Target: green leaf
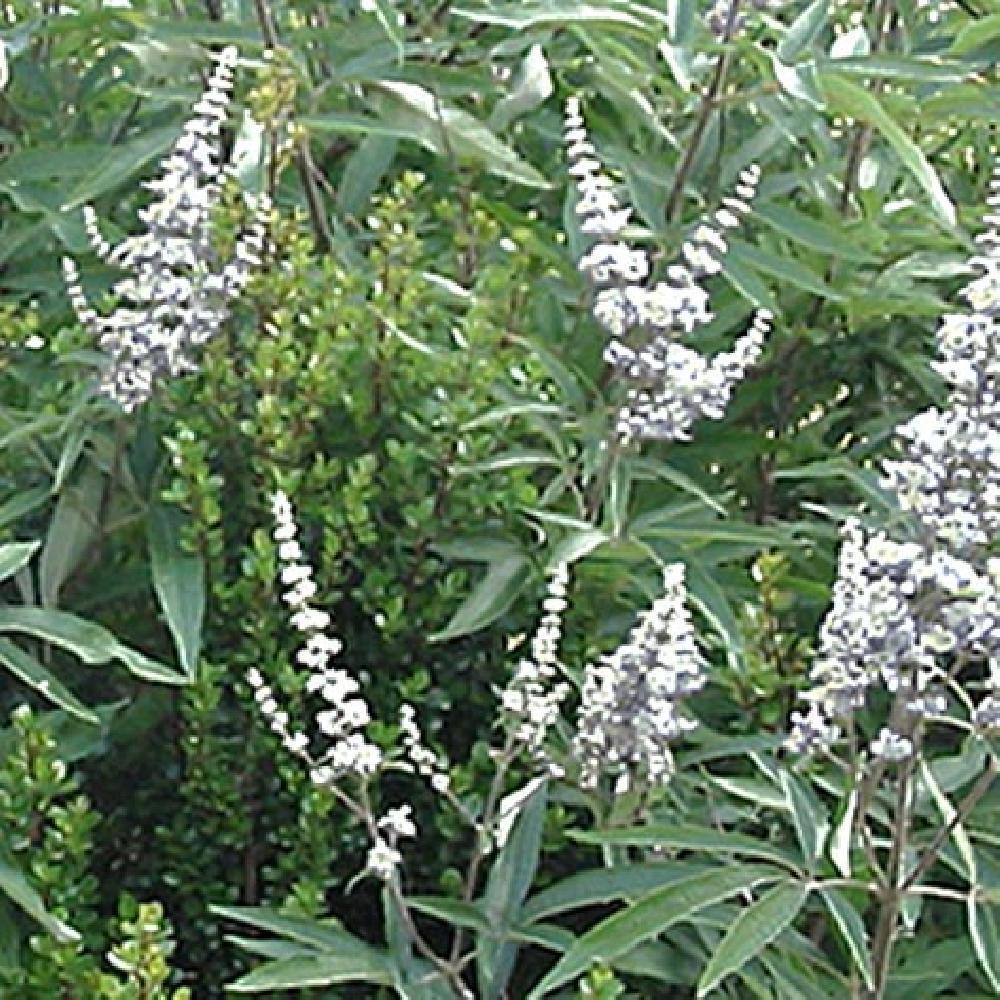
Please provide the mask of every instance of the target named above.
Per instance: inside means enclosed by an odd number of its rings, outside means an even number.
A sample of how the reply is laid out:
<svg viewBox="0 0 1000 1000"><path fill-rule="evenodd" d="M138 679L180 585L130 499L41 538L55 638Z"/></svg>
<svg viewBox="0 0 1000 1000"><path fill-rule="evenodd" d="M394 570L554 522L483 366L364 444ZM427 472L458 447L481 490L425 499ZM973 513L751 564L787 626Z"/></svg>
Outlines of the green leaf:
<svg viewBox="0 0 1000 1000"><path fill-rule="evenodd" d="M440 156L453 157L460 161L470 159L480 162L488 171L511 181L536 188L548 188L552 186L538 171L502 142L482 123L467 111L443 105L431 91L412 83L392 81L379 81L370 85L376 93L376 105L382 120L388 124L400 124L427 149Z"/></svg>
<svg viewBox="0 0 1000 1000"><path fill-rule="evenodd" d="M646 895L652 890L706 870L710 866L686 860L682 862L654 862L618 865L613 868L602 868L580 872L562 880L533 896L527 901L522 911L523 920L534 921L582 907L626 898L630 899Z"/></svg>
<svg viewBox="0 0 1000 1000"><path fill-rule="evenodd" d="M777 278L785 285L793 285L820 297L835 301L842 301L845 297L827 284L816 272L791 256L779 256L757 245L750 245L729 237L730 247L738 247L741 257L751 262L755 269Z"/></svg>
<svg viewBox="0 0 1000 1000"><path fill-rule="evenodd" d="M135 649L116 642L112 657L124 665L129 671L134 676L153 683L161 683L178 686L184 686L191 683L193 678L186 674L180 673L150 658L141 652Z"/></svg>
<svg viewBox="0 0 1000 1000"><path fill-rule="evenodd" d="M42 543L36 540L31 542L17 543L9 543L0 545L0 582L12 576L27 564Z"/></svg>
<svg viewBox="0 0 1000 1000"><path fill-rule="evenodd" d="M868 987L873 988L873 977L867 934L862 917L842 893L834 889L823 889L820 893L846 945L853 962L861 973Z"/></svg>
<svg viewBox="0 0 1000 1000"><path fill-rule="evenodd" d="M777 48L777 54L783 63L791 65L805 52L810 48L824 28L829 16L830 4L829 0L814 0L787 28Z"/></svg>
<svg viewBox="0 0 1000 1000"><path fill-rule="evenodd" d="M755 204L753 214L784 235L805 246L825 254L863 263L878 260L875 256L860 247L857 239L847 234L842 221L828 223L809 217L791 206L769 202Z"/></svg>
<svg viewBox="0 0 1000 1000"><path fill-rule="evenodd" d="M978 868L975 852L965 826L959 820L958 812L940 786L933 772L924 759L920 761L920 778L931 794L945 824L951 827L951 837L966 868L965 874L969 885L974 888L978 883Z"/></svg>
<svg viewBox="0 0 1000 1000"><path fill-rule="evenodd" d="M361 215L380 181L395 160L398 147L398 138L391 136L373 134L366 137L348 159L340 180L337 192L337 206L345 215Z"/></svg>
<svg viewBox="0 0 1000 1000"><path fill-rule="evenodd" d="M856 787L849 796L841 818L834 829L829 843L829 856L839 874L844 878L850 878L852 874L851 863L851 849L855 815L858 803L858 792Z"/></svg>
<svg viewBox="0 0 1000 1000"><path fill-rule="evenodd" d="M548 794L548 781L534 778L528 785L512 828L489 873L483 899L483 910L489 929L477 939L476 959L482 1000L497 1000L504 995L516 958L518 947L511 934L511 928L520 922L521 907L529 891L538 866Z"/></svg>
<svg viewBox="0 0 1000 1000"><path fill-rule="evenodd" d="M483 578L454 614L444 629L430 636L430 642L440 643L467 635L486 627L506 612L511 606L530 576L530 563L524 555L516 554L501 559L490 564Z"/></svg>
<svg viewBox="0 0 1000 1000"><path fill-rule="evenodd" d="M666 847L713 853L728 853L773 861L797 874L801 874L801 860L783 849L758 838L701 826L652 824L628 828L617 828L606 831L570 831L568 836L582 843L618 846Z"/></svg>
<svg viewBox="0 0 1000 1000"><path fill-rule="evenodd" d="M102 149L99 165L91 170L72 190L62 207L62 211L68 212L93 201L100 196L118 187L144 169L146 165L162 156L177 140L177 131L174 127L149 130L133 141Z"/></svg>
<svg viewBox="0 0 1000 1000"><path fill-rule="evenodd" d="M997 906L982 904L976 901L974 893L969 894L966 910L970 935L976 957L994 992L1000 995L1000 926L997 915Z"/></svg>
<svg viewBox="0 0 1000 1000"><path fill-rule="evenodd" d="M330 923L311 919L286 915L276 909L265 907L226 906L212 904L208 909L215 915L310 946L320 951L340 953L363 952L370 958L381 954L365 942L341 928Z"/></svg>
<svg viewBox="0 0 1000 1000"><path fill-rule="evenodd" d="M65 649L90 665L106 663L114 656L118 645L113 635L101 626L64 611L31 607L0 607L0 633L15 632L29 634Z"/></svg>
<svg viewBox="0 0 1000 1000"><path fill-rule="evenodd" d="M955 55L965 55L985 46L1000 37L1000 13L987 16L981 16L970 20L956 35L949 51Z"/></svg>
<svg viewBox="0 0 1000 1000"><path fill-rule="evenodd" d="M821 79L828 106L837 112L872 125L882 134L906 168L929 197L931 206L942 223L950 230L956 225L956 211L937 174L921 150L902 127L893 119L874 95L869 90L834 73L821 74Z"/></svg>
<svg viewBox="0 0 1000 1000"><path fill-rule="evenodd" d="M510 94L498 102L490 115L489 124L492 129L501 131L517 118L538 108L552 96L554 85L549 69L548 61L541 46L536 44L531 47L525 57L513 82Z"/></svg>
<svg viewBox="0 0 1000 1000"><path fill-rule="evenodd" d="M754 271L752 254L741 254L738 248L731 247L723 259L723 274L738 293L759 307L767 308L776 315L781 315L781 307L773 295Z"/></svg>
<svg viewBox="0 0 1000 1000"><path fill-rule="evenodd" d="M0 505L0 528L17 520L24 515L38 508L48 500L51 494L51 489L46 486L38 486L19 492Z"/></svg>
<svg viewBox="0 0 1000 1000"><path fill-rule="evenodd" d="M235 993L252 993L283 989L319 987L352 982L363 982L390 987L396 980L388 959L374 960L366 954L360 953L355 955L331 955L321 954L309 957L295 957L266 963L226 987L227 991Z"/></svg>
<svg viewBox="0 0 1000 1000"><path fill-rule="evenodd" d="M687 45L693 37L698 11L698 6L696 0L668 0L667 5L668 29L670 42L675 46L681 47Z"/></svg>
<svg viewBox="0 0 1000 1000"><path fill-rule="evenodd" d="M896 510L896 502L889 493L880 487L878 475L870 470L859 468L845 457L826 460L822 460L799 467L779 470L775 473L775 479L844 479L851 483L866 500L885 510Z"/></svg>
<svg viewBox="0 0 1000 1000"><path fill-rule="evenodd" d="M406 901L409 908L416 911L436 918L455 927L463 927L483 932L488 931L490 926L479 905L450 897L432 896L410 896Z"/></svg>
<svg viewBox="0 0 1000 1000"><path fill-rule="evenodd" d="M148 536L151 569L154 589L173 638L182 670L190 680L196 676L201 644L201 636L206 603L204 560L199 556L186 551L180 546L184 518L178 509L157 502L149 511Z"/></svg>
<svg viewBox="0 0 1000 1000"><path fill-rule="evenodd" d="M403 26L402 16L391 0L371 0L368 9L374 13L379 23L395 50L397 63L402 64L405 56L405 37Z"/></svg>
<svg viewBox="0 0 1000 1000"><path fill-rule="evenodd" d="M21 871L0 857L0 888L8 898L42 926L60 943L75 944L81 940L80 934L66 923L49 913L41 896L27 880Z"/></svg>
<svg viewBox="0 0 1000 1000"><path fill-rule="evenodd" d="M700 999L711 992L722 980L740 969L763 950L795 919L809 895L809 886L796 882L775 887L752 906L742 910L712 956L698 983L697 995Z"/></svg>
<svg viewBox="0 0 1000 1000"><path fill-rule="evenodd" d="M760 883L774 881L781 877L779 869L762 866L731 866L694 875L657 890L601 922L581 936L532 993L531 998L538 998L585 973L594 962L612 962L642 942L657 936L670 927L688 919L701 910Z"/></svg>
<svg viewBox="0 0 1000 1000"><path fill-rule="evenodd" d="M39 586L41 602L48 609L56 606L61 588L72 575L98 536L98 514L106 485L104 476L98 468L91 465L86 467L76 483L60 492L48 529L43 550L39 559Z"/></svg>
<svg viewBox="0 0 1000 1000"><path fill-rule="evenodd" d="M935 82L954 82L963 80L973 72L972 68L962 62L947 62L937 57L920 57L889 55L870 55L817 61L817 69L869 78L915 80Z"/></svg>
<svg viewBox="0 0 1000 1000"><path fill-rule="evenodd" d="M829 819L823 806L803 783L788 771L783 769L780 773L780 783L793 819L793 823L800 846L810 866L814 867L821 855L830 829Z"/></svg>
<svg viewBox="0 0 1000 1000"><path fill-rule="evenodd" d="M98 725L100 721L99 717L82 703L62 682L30 655L6 639L0 637L0 662L11 674L53 703L64 709L68 713L92 725Z"/></svg>
<svg viewBox="0 0 1000 1000"><path fill-rule="evenodd" d="M635 28L645 28L647 23L620 7L595 5L571 2L549 2L545 3L520 3L484 8L454 8L450 11L455 16L484 23L522 30L549 25L563 26L572 24L601 23L624 25Z"/></svg>

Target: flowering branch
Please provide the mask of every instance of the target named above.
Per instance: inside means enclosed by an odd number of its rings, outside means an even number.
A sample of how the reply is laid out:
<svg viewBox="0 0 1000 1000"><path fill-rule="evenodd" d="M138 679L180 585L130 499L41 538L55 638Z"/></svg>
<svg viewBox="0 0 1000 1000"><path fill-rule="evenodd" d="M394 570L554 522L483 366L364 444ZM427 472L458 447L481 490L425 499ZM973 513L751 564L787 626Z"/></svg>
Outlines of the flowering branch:
<svg viewBox="0 0 1000 1000"><path fill-rule="evenodd" d="M138 215L148 228L144 234L127 238L113 248L101 234L93 208L84 208L85 227L94 252L102 260L127 270L129 275L116 283L113 291L122 302L109 317L101 316L91 307L84 292L76 262L64 257L63 269L68 293L80 323L96 338L109 361L100 390L129 412L149 399L158 380L195 369L191 353L215 335L229 316L229 303L241 293L264 251L270 202L264 194L248 201L252 219L235 242L231 259L223 263L213 243L212 217L221 197L227 170L219 166L221 128L227 117L238 53L232 46L215 55L215 66L206 88L163 167L160 177L145 184L158 198Z"/></svg>

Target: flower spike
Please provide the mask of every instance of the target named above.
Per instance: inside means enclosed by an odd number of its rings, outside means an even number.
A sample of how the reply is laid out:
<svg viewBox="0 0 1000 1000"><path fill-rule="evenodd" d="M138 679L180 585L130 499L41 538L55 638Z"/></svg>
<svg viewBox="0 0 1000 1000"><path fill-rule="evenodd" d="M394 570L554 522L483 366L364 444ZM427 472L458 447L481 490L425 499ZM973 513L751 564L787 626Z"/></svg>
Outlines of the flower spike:
<svg viewBox="0 0 1000 1000"><path fill-rule="evenodd" d="M101 385L101 391L129 412L149 399L158 381L193 369L192 351L215 335L228 316L230 302L241 293L254 269L260 265L265 248L270 204L266 194L247 199L252 218L237 239L231 260L221 261L212 243L212 213L219 202L228 168L219 167L221 129L227 117L238 53L234 46L215 54L215 65L205 90L168 157L163 161L160 176L144 185L157 199L138 213L147 230L113 247L102 235L93 208L84 206L84 223L89 241L97 257L129 273L113 287L120 304L109 316L101 316L88 304L75 262L68 258L63 261L65 284L79 321L94 337L109 359Z"/></svg>
<svg viewBox="0 0 1000 1000"><path fill-rule="evenodd" d="M760 357L772 317L765 309L756 313L749 332L738 340L732 352L722 354L709 361L677 340L680 335L689 334L712 319L708 295L698 280L719 272L728 247L722 231L737 227L750 208L761 175L755 165L742 170L733 196L726 198L714 216L717 227L700 224L681 246L682 262L667 268L665 278L649 287L650 261L645 250L632 248L623 238L632 210L619 204L613 182L604 171L584 125L578 97L567 100L565 135L570 176L575 180L579 195L576 207L581 231L594 241L578 265L594 289L593 315L610 335L603 358L630 388L615 425L620 440L649 439L688 440L695 419L721 419L733 389Z"/></svg>
<svg viewBox="0 0 1000 1000"><path fill-rule="evenodd" d="M988 552L1000 528L1000 164L990 184L986 230L976 241L979 252L969 263L980 274L960 292L972 312L945 314L936 336L940 360L934 365L950 388L947 405L928 408L896 428L901 457L883 462L882 486L894 493L900 508L910 516L913 530L908 540L865 530L856 520L845 524L832 605L822 626L819 651L810 671L811 689L804 695L809 710L792 714L788 745L797 752L823 748L839 737L842 721L866 703L869 690L880 683L901 696L908 718L944 716L949 708L949 691L961 682L954 666L968 660L989 663L985 694L976 705L963 690L961 700L971 704L972 724L983 730L1000 728L1000 561ZM869 748L873 755L893 762L913 751L907 732L885 727Z"/></svg>

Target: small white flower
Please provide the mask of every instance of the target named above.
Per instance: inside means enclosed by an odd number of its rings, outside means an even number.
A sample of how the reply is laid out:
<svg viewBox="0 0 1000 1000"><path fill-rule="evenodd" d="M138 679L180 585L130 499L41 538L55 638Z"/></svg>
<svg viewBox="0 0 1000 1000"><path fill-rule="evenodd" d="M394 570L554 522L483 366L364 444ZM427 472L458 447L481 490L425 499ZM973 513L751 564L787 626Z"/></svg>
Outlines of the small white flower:
<svg viewBox="0 0 1000 1000"><path fill-rule="evenodd" d="M367 870L374 875L384 881L390 880L402 862L402 856L399 851L380 838L376 838L374 845L369 851L367 859Z"/></svg>

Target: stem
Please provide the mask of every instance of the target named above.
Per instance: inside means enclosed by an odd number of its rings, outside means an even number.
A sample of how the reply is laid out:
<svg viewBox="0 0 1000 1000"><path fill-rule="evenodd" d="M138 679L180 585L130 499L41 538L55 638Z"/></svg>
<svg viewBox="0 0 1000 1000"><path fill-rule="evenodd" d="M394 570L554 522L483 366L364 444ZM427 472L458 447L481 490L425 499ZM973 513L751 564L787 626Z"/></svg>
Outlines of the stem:
<svg viewBox="0 0 1000 1000"><path fill-rule="evenodd" d="M315 168L308 151L308 138L304 135L296 143L295 162L303 188L312 227L315 235L317 250L321 253L327 252L332 244L331 236L322 199L314 173ZM281 44L277 27L269 5L268 0L253 0L254 11L265 43L269 49L277 50Z"/></svg>
<svg viewBox="0 0 1000 1000"><path fill-rule="evenodd" d="M498 755L496 766L482 814L482 819L476 829L476 842L465 876L462 899L466 902L470 902L475 894L480 869L492 842L487 832L491 830L495 823L495 813L500 801L508 768L516 753L516 741L511 733L508 733L503 751ZM464 939L463 928L457 926L453 940L450 959L453 966L459 959Z"/></svg>
<svg viewBox="0 0 1000 1000"><path fill-rule="evenodd" d="M726 48L718 57L708 89L704 93L693 128L667 200L665 214L668 225L676 222L680 214L685 188L713 112L718 108L731 59L731 52ZM736 31L741 0L731 0L722 36L723 45L730 43Z"/></svg>
<svg viewBox="0 0 1000 1000"><path fill-rule="evenodd" d="M873 987L864 994L865 1000L882 1000L887 985L893 949L898 931L900 905L905 895L901 871L910 829L910 811L912 800L912 781L915 757L915 752L904 763L897 788L896 813L887 877L889 881L880 894L881 902L872 951Z"/></svg>
<svg viewBox="0 0 1000 1000"><path fill-rule="evenodd" d="M873 127L867 123L856 127L848 158L839 206L841 214L846 215L849 209L852 198L859 182L860 165L868 151L873 134ZM872 55L877 54L885 49L887 39L895 20L894 0L880 0L876 8L876 33L872 45ZM876 85L876 91L882 90L884 85Z"/></svg>
<svg viewBox="0 0 1000 1000"><path fill-rule="evenodd" d="M926 874L936 861L944 845L957 827L962 824L978 803L990 789L997 774L997 758L991 755L984 771L977 780L975 784L958 806L950 821L940 829L931 843L909 875L903 881L900 888L904 891L909 890Z"/></svg>

